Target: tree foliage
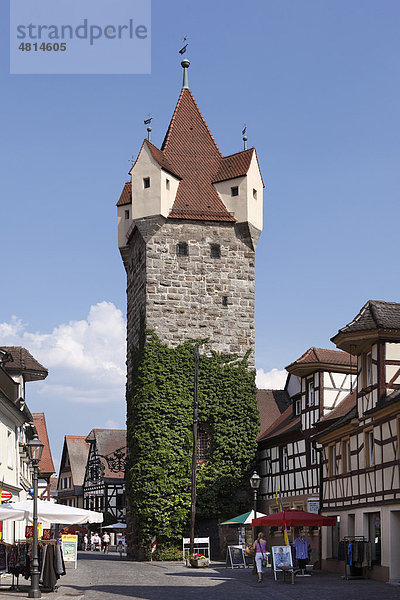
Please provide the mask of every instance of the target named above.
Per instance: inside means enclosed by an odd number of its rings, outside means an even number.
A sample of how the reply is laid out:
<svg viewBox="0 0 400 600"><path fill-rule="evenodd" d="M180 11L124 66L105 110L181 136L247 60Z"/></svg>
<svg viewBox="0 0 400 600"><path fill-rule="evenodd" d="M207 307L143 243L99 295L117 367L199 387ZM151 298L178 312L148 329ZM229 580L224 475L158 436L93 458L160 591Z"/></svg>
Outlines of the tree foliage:
<svg viewBox="0 0 400 600"><path fill-rule="evenodd" d="M127 472L127 494L137 545L148 553L152 536L156 534L158 548L179 542L183 534L187 534L190 519L192 437L194 374L194 347L203 343L198 340L186 342L174 349L164 345L153 332L147 331L139 348L132 351L132 375L127 400L127 425L129 453L129 466ZM205 425L210 437L209 460L197 466L197 494L196 519L226 518L248 508L247 492L239 492L248 489L248 477L255 460L259 422L256 400L255 371L248 368L247 357L240 359L235 355L214 353L210 356L200 354L198 395L199 401L199 422Z"/></svg>

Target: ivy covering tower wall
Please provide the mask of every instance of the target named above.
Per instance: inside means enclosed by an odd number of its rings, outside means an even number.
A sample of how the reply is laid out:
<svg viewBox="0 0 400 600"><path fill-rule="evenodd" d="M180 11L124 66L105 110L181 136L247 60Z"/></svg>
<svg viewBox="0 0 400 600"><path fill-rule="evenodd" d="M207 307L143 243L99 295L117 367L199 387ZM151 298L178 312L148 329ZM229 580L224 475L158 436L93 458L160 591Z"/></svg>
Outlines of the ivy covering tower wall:
<svg viewBox="0 0 400 600"><path fill-rule="evenodd" d="M133 541L131 549L135 558L150 557L151 536L157 535L157 548L181 544L182 535L188 535L190 515L192 436L194 372L194 347L200 341L190 341L173 348L163 344L153 332L147 331L139 348L131 352L132 367L127 400L127 434L129 453L129 465L126 477L130 518L133 526ZM256 401L255 371L248 368L247 357L240 359L235 355L213 353L212 355L200 355L199 378L199 423L207 435L207 457L197 466L197 494L196 519L227 518L248 508L248 497L240 491L248 489L248 476L254 464L259 426L259 418Z"/></svg>

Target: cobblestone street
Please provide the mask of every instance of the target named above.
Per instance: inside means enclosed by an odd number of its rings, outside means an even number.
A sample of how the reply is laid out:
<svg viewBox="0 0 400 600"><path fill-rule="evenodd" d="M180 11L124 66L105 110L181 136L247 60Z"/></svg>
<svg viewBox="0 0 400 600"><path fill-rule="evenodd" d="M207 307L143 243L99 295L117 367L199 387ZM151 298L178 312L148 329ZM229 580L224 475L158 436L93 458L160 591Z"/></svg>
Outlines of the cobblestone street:
<svg viewBox="0 0 400 600"><path fill-rule="evenodd" d="M297 578L295 585L291 585L290 580L274 582L272 573L268 573L263 583L259 585L251 569L229 569L220 563L205 569L188 569L180 563L138 563L121 560L116 554L104 555L96 553L79 553L78 569L68 569L67 575L61 579L59 589L53 593L43 593L42 597L48 600L116 600L127 598L146 600L235 600L246 598L276 600L298 600L308 598L320 598L324 600L375 600L381 598L387 600L400 600L400 587L369 580L359 580L345 581L338 575L317 572L307 578ZM18 593L0 592L1 597L5 600L27 598L27 588Z"/></svg>

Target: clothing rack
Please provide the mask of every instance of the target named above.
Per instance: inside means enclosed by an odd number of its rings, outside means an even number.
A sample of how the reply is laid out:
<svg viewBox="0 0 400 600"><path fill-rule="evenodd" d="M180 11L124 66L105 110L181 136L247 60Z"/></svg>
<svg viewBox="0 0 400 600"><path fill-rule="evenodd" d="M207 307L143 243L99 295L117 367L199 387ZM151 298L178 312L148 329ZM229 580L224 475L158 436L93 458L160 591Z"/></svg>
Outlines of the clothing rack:
<svg viewBox="0 0 400 600"><path fill-rule="evenodd" d="M366 571L371 565L371 543L363 536L346 536L340 541L339 548L344 543L344 566L345 570L344 579L355 579L366 578ZM359 555L353 564L353 544L357 544L356 549L360 551L359 543L361 546L362 561ZM339 559L341 553L339 551Z"/></svg>

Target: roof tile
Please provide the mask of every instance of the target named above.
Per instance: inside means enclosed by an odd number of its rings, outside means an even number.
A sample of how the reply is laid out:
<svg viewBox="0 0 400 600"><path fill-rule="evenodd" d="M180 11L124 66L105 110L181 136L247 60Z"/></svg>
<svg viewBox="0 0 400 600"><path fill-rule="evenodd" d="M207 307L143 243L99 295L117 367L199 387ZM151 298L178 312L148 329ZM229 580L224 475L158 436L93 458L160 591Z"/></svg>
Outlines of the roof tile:
<svg viewBox="0 0 400 600"><path fill-rule="evenodd" d="M47 430L46 422L44 413L33 413L33 422L36 428L39 439L44 445L42 456L38 466L41 473L46 475L53 474L55 471L51 453Z"/></svg>

